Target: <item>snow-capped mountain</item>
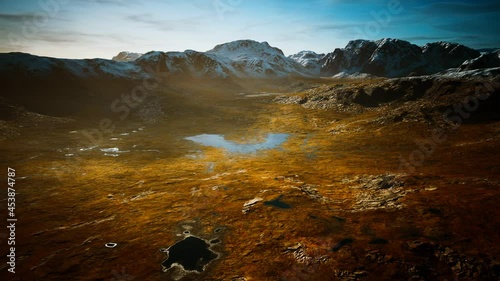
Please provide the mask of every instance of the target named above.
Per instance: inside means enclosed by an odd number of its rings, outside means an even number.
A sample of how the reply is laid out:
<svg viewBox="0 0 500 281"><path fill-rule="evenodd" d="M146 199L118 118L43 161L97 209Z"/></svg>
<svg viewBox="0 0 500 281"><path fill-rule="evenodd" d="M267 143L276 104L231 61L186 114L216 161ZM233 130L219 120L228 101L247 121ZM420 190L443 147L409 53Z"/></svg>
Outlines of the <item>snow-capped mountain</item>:
<svg viewBox="0 0 500 281"><path fill-rule="evenodd" d="M205 53L208 55L215 55L236 77L285 77L289 75L304 75L308 72L301 65L292 59L286 57L282 51L276 47L272 47L266 42L259 42L251 40L240 40L218 45Z"/></svg>
<svg viewBox="0 0 500 281"><path fill-rule="evenodd" d="M497 51L490 53L483 54L480 56L474 59L468 60L466 61L459 67L460 71L464 71L480 69L489 68L495 68L500 67L500 50L497 50Z"/></svg>
<svg viewBox="0 0 500 281"><path fill-rule="evenodd" d="M140 67L134 64L126 62L120 62L103 59L61 59L46 57L42 57L24 53L7 53L5 54L0 54L0 73L14 73L19 76L44 77L48 77L55 74L60 75L64 75L76 78L134 78L142 75L143 71Z"/></svg>
<svg viewBox="0 0 500 281"><path fill-rule="evenodd" d="M131 52L123 51L117 55L112 58L113 61L124 62L134 61L138 58L144 54Z"/></svg>
<svg viewBox="0 0 500 281"><path fill-rule="evenodd" d="M379 76L396 77L405 76L414 72L425 65L425 61L419 47L406 41L395 39L384 39L376 41L377 47L371 56L366 67L366 72Z"/></svg>
<svg viewBox="0 0 500 281"><path fill-rule="evenodd" d="M422 47L422 53L426 61L427 69L427 73L435 73L451 68L455 68L461 65L464 61L476 58L480 56L480 52L476 50L467 47L456 43L442 42L436 42L434 43L429 43Z"/></svg>
<svg viewBox="0 0 500 281"><path fill-rule="evenodd" d="M199 78L229 78L232 74L231 70L214 55L191 50L187 50L183 52L161 52L155 51L147 53L142 56L135 61L136 63L144 68L149 67L159 66L161 71L167 72L171 75L178 75Z"/></svg>
<svg viewBox="0 0 500 281"><path fill-rule="evenodd" d="M324 54L318 54L312 51L300 51L300 52L289 56L287 57L299 63L300 64L311 73L314 74L319 74L321 70L321 66L318 62L326 55Z"/></svg>
<svg viewBox="0 0 500 281"><path fill-rule="evenodd" d="M42 57L21 53L0 54L0 74L13 73L19 76L27 76L40 77L55 74L78 78L123 78L130 79L146 77L153 71L158 70L171 76L181 76L195 78L220 79L247 78L276 78L292 76L308 76L369 77L364 74L386 77L399 77L411 75L424 75L438 73L451 68L459 68L465 70L498 66L498 53L482 55L477 51L459 44L442 42L430 43L422 47L397 39L382 39L377 41L359 40L350 41L346 47L325 55L306 50L287 57L280 49L271 46L266 42L259 42L251 40L240 40L218 45L206 52L187 50L183 52L167 52L155 51L149 52L133 60L134 56L139 54L123 52L112 60L98 59L61 59Z"/></svg>
<svg viewBox="0 0 500 281"><path fill-rule="evenodd" d="M333 52L326 55L319 61L322 74L333 75L343 72L347 74L360 72L364 70L364 66L371 56L377 47L375 42L366 40L354 40L349 42L344 49L336 48Z"/></svg>
<svg viewBox="0 0 500 281"><path fill-rule="evenodd" d="M399 77L411 75L417 75L437 73L446 69L460 66L464 61L478 57L480 55L477 51L459 44L442 42L430 43L422 47L415 45L403 40L385 38L377 41L359 40L350 41L344 49L337 49L333 52L328 54L320 61L322 73L328 75L334 75L342 72L347 73L357 73L357 72L386 77Z"/></svg>
<svg viewBox="0 0 500 281"><path fill-rule="evenodd" d="M500 48L483 48L479 49L475 49L482 54L491 53L498 51L500 51Z"/></svg>
<svg viewBox="0 0 500 281"><path fill-rule="evenodd" d="M309 72L294 60L286 57L280 49L272 47L266 42L261 43L251 40L240 40L219 45L206 52L199 52L191 50L187 50L183 52L149 52L139 58L134 62L144 67L145 65L161 64L172 75L182 75L200 78L252 78L285 77L289 75L305 75Z"/></svg>
<svg viewBox="0 0 500 281"><path fill-rule="evenodd" d="M250 40L241 40L219 45L207 52L201 52L190 50L182 52L165 52L155 51L149 52L131 61L118 61L132 58L132 53L121 52L114 60L96 59L61 59L42 57L19 53L0 54L0 71L17 71L26 75L50 76L54 72L67 74L73 77L87 78L92 77L107 77L126 78L143 77L151 71L156 69L173 76L179 75L188 77L213 79L244 78L285 77L289 75L304 75L308 72L298 63L286 57L280 49L272 47L266 42L261 43Z"/></svg>

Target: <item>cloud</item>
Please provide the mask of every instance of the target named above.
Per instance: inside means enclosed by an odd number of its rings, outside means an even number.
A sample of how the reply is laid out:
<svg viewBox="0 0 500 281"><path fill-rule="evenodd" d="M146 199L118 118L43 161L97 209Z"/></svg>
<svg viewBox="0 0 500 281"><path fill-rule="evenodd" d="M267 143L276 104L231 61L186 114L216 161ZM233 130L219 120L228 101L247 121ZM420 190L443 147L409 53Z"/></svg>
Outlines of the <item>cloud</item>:
<svg viewBox="0 0 500 281"><path fill-rule="evenodd" d="M318 3L323 4L337 4L335 5L342 4L355 4L368 3L372 3L377 4L377 1L370 0L319 0ZM382 3L386 3L386 1L378 1L378 2Z"/></svg>
<svg viewBox="0 0 500 281"><path fill-rule="evenodd" d="M347 23L337 24L333 23L331 24L322 24L314 27L312 28L319 31L322 30L340 30L351 29L362 26L364 24L362 23Z"/></svg>
<svg viewBox="0 0 500 281"><path fill-rule="evenodd" d="M77 0L78 2L86 4L92 4L94 3L100 5L111 5L124 7L125 6L129 6L133 3L122 0Z"/></svg>
<svg viewBox="0 0 500 281"><path fill-rule="evenodd" d="M400 39L408 41L424 41L428 42L441 41L446 41L451 39L454 37L446 36L410 36L408 37L401 37Z"/></svg>
<svg viewBox="0 0 500 281"><path fill-rule="evenodd" d="M139 14L126 16L125 20L133 22L137 24L143 24L149 27L151 27L157 30L165 31L180 30L191 31L195 28L200 25L200 18L190 18L174 20L156 19L153 14L147 13Z"/></svg>
<svg viewBox="0 0 500 281"><path fill-rule="evenodd" d="M500 2L496 1L478 1L473 3L467 3L445 2L437 2L421 6L421 12L428 14L437 14L439 15L450 14L454 16L467 15L476 15L489 14L500 13Z"/></svg>
<svg viewBox="0 0 500 281"><path fill-rule="evenodd" d="M436 28L444 31L448 31L456 33L467 34L484 34L482 35L488 34L492 35L497 34L497 27L493 28L487 21L464 22L460 21L461 22L455 22L443 24L436 24L432 26Z"/></svg>
<svg viewBox="0 0 500 281"><path fill-rule="evenodd" d="M143 14L131 15L126 17L126 20L132 21L137 23L141 23L149 25L159 25L163 23L162 21L157 20L153 19L153 15L148 13L147 14Z"/></svg>
<svg viewBox="0 0 500 281"><path fill-rule="evenodd" d="M0 21L6 21L16 23L22 23L23 21L23 19L31 19L34 15L34 13L26 13L18 14L4 13L0 13Z"/></svg>

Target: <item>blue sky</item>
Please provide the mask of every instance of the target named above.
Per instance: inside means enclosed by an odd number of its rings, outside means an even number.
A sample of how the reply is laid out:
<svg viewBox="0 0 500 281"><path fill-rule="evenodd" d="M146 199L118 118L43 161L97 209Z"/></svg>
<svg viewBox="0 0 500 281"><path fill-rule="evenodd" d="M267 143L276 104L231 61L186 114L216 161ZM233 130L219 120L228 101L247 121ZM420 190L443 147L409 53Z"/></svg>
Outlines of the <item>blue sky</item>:
<svg viewBox="0 0 500 281"><path fill-rule="evenodd" d="M174 0L146 0L142 1L110 0L0 0L0 52L21 51L39 55L70 58L91 58L95 57L110 58L123 50L138 52L146 52L151 50L172 51L183 51L187 49L206 51L218 44L240 39L250 39L269 42L273 46L280 47L287 56L302 50L311 50L321 53L330 52L337 48L345 46L349 40L362 38L375 40L386 37L403 39L419 45L436 41L449 41L461 43L476 48L500 47L499 25L500 5L498 0L471 1L457 0L440 1L418 0L314 0L310 1L288 0L205 0L180 1Z"/></svg>

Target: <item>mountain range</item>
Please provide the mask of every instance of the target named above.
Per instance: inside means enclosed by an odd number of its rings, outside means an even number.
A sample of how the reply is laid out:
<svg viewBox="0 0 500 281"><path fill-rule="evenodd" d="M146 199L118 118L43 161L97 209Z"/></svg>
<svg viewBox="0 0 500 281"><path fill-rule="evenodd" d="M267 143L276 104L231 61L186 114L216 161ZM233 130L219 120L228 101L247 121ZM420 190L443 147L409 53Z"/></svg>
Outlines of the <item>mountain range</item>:
<svg viewBox="0 0 500 281"><path fill-rule="evenodd" d="M452 69L456 71L468 71L480 68L500 67L500 54L498 50L488 53L483 53L460 44L444 42L429 43L422 47L403 40L385 38L376 41L362 40L354 40L349 42L346 47L326 54L318 54L312 51L303 51L293 55L287 56L278 48L270 46L267 42L258 42L251 40L240 40L218 45L205 52L190 50L182 52L172 52L152 51L145 54L121 52L111 60L101 59L60 59L36 56L23 53L8 53L0 54L0 73L5 74L34 77L46 77L55 74L76 78L94 78L98 77L119 78L140 78L148 75L148 70L156 68L174 77L178 76L194 78L222 79L241 78L280 78L292 76L319 77L364 77L368 76L391 77L401 77L433 74Z"/></svg>

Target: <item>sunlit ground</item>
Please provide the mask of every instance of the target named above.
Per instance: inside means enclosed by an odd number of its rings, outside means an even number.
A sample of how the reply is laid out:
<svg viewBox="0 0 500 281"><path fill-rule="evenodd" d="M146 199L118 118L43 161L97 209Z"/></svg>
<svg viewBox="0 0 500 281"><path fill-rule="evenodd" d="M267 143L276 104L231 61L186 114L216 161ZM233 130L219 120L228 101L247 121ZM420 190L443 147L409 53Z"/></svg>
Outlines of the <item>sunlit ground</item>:
<svg viewBox="0 0 500 281"><path fill-rule="evenodd" d="M496 124L463 125L458 131L449 133L448 138L411 173L400 169L400 157L407 158L417 147L414 140L429 138L433 129L421 124L399 123L383 126L368 122L381 113L368 113L357 116L272 103L273 96L248 96L235 94L191 98L183 100L182 106L169 106L166 100L162 115L152 122L131 121L117 124L116 130L94 149L80 132L93 126L73 128L71 124L57 130L32 129L30 133L1 143L2 163L17 170L17 273L13 280L169 280L183 277L182 271L175 267L163 273L161 264L168 256L160 251L183 239L184 231L206 240L221 239L210 248L220 256L205 267L205 272L187 274L183 280L338 280L342 271L365 280L389 279L407 275L413 265L429 265L443 279L453 280L455 273L446 263L411 250L407 244L416 240L431 242L434 247L448 247L462 256L487 260L498 255L499 201L500 168L498 162L498 139L482 142L496 128ZM289 134L282 144L246 153L231 152L223 148L205 146L187 139L201 134L218 134L234 145L264 143L268 134ZM370 184L386 175L398 183L389 191L370 188ZM107 242L118 243L115 248L104 247ZM281 204L264 203L278 198Z"/></svg>

